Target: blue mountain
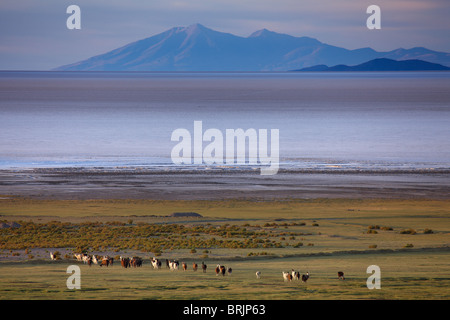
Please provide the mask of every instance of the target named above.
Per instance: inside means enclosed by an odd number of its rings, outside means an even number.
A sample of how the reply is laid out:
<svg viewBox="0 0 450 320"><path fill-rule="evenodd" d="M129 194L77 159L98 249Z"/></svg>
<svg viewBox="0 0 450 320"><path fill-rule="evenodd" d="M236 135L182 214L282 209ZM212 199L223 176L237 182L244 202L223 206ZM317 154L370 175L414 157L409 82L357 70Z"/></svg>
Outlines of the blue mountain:
<svg viewBox="0 0 450 320"><path fill-rule="evenodd" d="M186 27L176 27L148 38L131 43L106 53L78 62L54 69L61 71L283 71L294 70L317 65L356 65L378 58L387 58L396 60L417 59L450 66L450 54L432 51L425 48L399 49L388 52L378 52L370 48L351 50L329 45L309 37L296 37L263 29L255 32L247 37L242 37L209 29L199 23Z"/></svg>
<svg viewBox="0 0 450 320"><path fill-rule="evenodd" d="M358 71L449 71L450 67L447 67L440 64L432 63L421 60L416 59L404 60L400 61L384 58L379 58L355 66L339 65L331 67L324 65L318 65L310 67L303 68L295 71L311 72L318 71L332 72L337 71L353 72Z"/></svg>

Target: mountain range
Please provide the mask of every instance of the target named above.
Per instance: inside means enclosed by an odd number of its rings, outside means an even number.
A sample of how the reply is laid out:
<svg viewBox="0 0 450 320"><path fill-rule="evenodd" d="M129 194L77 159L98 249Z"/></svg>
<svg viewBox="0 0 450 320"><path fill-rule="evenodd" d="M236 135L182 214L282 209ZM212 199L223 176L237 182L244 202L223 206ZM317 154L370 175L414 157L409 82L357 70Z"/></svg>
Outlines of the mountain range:
<svg viewBox="0 0 450 320"><path fill-rule="evenodd" d="M398 60L418 59L429 62L450 66L450 53L433 51L422 47L417 47L410 49L398 49L386 52L379 52L369 48L364 48L351 50L323 43L316 39L308 37L298 37L278 33L264 29L255 32L246 38L227 33L215 31L200 24L195 24L187 27L176 27L159 34L137 41L103 54L98 55L82 61L56 68L57 71L285 71L296 70L317 65L357 65L374 59L383 58Z"/></svg>
<svg viewBox="0 0 450 320"><path fill-rule="evenodd" d="M293 71L311 72L320 71L331 72L338 71L336 72L373 71L446 71L450 70L450 67L447 67L440 64L432 63L421 60L415 59L397 61L395 60L384 58L380 58L378 59L374 59L364 63L355 66L339 65L331 67L324 65L318 65L310 67L303 68L299 70L295 70Z"/></svg>

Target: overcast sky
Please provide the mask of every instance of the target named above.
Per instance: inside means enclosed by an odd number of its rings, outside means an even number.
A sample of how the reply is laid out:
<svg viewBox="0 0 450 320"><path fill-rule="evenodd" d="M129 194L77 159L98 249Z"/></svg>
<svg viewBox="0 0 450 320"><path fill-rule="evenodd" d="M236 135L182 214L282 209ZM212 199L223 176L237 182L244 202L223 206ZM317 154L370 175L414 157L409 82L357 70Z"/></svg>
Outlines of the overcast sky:
<svg viewBox="0 0 450 320"><path fill-rule="evenodd" d="M58 66L75 62L106 52L134 41L154 35L176 26L187 26L198 22L215 30L246 37L255 31L263 28L296 36L310 36L328 44L353 49L369 46L378 51L387 51L399 48L426 47L432 50L450 52L450 0L254 0L58 0L0 0L0 70L47 70ZM375 4L381 7L381 30L368 30L365 22L369 16L365 11L370 4ZM69 16L65 11L70 4L77 4L81 9L81 30L67 30L66 21Z"/></svg>

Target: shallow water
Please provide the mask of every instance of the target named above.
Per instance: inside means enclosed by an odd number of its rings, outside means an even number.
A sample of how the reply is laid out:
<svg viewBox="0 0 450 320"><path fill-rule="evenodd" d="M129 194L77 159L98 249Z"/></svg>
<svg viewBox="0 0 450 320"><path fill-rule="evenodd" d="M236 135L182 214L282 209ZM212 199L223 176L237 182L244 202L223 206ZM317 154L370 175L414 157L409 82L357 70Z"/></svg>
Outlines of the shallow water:
<svg viewBox="0 0 450 320"><path fill-rule="evenodd" d="M450 72L394 73L108 73L0 72L0 169L31 167L121 167L140 166L158 168L173 165L170 155L176 143L171 141L171 133L178 128L185 128L193 133L194 120L202 120L203 129L216 128L225 133L225 129L280 129L280 168L323 169L357 169L378 170L450 168Z"/></svg>

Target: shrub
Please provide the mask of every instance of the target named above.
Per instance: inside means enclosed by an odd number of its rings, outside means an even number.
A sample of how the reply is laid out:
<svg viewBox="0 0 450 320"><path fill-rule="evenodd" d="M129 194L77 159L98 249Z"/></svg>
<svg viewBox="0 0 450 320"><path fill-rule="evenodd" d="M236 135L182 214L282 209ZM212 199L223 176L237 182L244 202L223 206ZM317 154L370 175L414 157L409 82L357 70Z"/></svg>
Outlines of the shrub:
<svg viewBox="0 0 450 320"><path fill-rule="evenodd" d="M433 230L426 228L423 233L426 234L433 234L434 233Z"/></svg>
<svg viewBox="0 0 450 320"><path fill-rule="evenodd" d="M406 248L410 248L414 247L413 244L407 244L403 247Z"/></svg>
<svg viewBox="0 0 450 320"><path fill-rule="evenodd" d="M409 234L413 235L417 233L416 232L414 229L405 229L407 230L403 230L399 233L402 234Z"/></svg>
<svg viewBox="0 0 450 320"><path fill-rule="evenodd" d="M263 256L267 255L271 255L268 252L264 251L260 252L250 252L246 255L250 257L251 256L258 256L263 255Z"/></svg>

